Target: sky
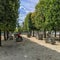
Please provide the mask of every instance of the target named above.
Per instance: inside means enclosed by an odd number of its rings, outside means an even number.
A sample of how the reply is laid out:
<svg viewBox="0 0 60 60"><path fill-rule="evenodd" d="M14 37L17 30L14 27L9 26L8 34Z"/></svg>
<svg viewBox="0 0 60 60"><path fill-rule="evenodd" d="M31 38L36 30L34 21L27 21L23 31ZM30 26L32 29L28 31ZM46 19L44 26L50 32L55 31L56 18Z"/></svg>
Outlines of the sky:
<svg viewBox="0 0 60 60"><path fill-rule="evenodd" d="M21 3L20 4L19 11L18 9L19 14L19 18L18 19L20 24L23 22L26 16L29 12L33 12L35 9L35 7L38 2L38 0L20 0Z"/></svg>

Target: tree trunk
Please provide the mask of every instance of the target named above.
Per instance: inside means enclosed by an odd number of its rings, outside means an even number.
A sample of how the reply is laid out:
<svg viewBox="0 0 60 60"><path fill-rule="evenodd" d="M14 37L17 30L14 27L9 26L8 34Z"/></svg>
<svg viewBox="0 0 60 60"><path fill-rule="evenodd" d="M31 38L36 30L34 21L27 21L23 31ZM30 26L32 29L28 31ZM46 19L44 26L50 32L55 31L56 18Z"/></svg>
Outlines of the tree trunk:
<svg viewBox="0 0 60 60"><path fill-rule="evenodd" d="M30 37L32 33L32 32L30 29Z"/></svg>
<svg viewBox="0 0 60 60"><path fill-rule="evenodd" d="M59 32L59 42L60 40L60 30Z"/></svg>
<svg viewBox="0 0 60 60"><path fill-rule="evenodd" d="M6 42L6 32L4 30L4 39Z"/></svg>
<svg viewBox="0 0 60 60"><path fill-rule="evenodd" d="M44 38L46 38L46 29L44 29Z"/></svg>
<svg viewBox="0 0 60 60"><path fill-rule="evenodd" d="M55 38L56 36L56 29L55 31Z"/></svg>
<svg viewBox="0 0 60 60"><path fill-rule="evenodd" d="M7 41L9 37L9 31L7 31Z"/></svg>
<svg viewBox="0 0 60 60"><path fill-rule="evenodd" d="M1 29L0 31L0 47L1 45Z"/></svg>
<svg viewBox="0 0 60 60"><path fill-rule="evenodd" d="M33 31L33 38L34 36L34 29Z"/></svg>

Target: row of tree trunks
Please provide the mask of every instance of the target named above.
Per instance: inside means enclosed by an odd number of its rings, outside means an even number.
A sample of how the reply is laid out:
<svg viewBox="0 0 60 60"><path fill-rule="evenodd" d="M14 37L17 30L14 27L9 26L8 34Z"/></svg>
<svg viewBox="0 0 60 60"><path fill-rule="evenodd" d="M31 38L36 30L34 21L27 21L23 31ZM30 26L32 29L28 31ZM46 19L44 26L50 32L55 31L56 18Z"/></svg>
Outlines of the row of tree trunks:
<svg viewBox="0 0 60 60"><path fill-rule="evenodd" d="M8 40L9 36L9 31L4 31L4 39L5 41Z"/></svg>
<svg viewBox="0 0 60 60"><path fill-rule="evenodd" d="M44 38L46 38L46 29L44 29ZM56 30L54 30L55 32L55 38L56 36Z"/></svg>
<svg viewBox="0 0 60 60"><path fill-rule="evenodd" d="M44 31L44 35L43 33L44 37L42 38L46 38L47 37L46 30L45 28ZM34 37L35 31L33 29L32 33L30 30L30 34L31 36L31 32L33 37ZM54 30L55 34L54 37L56 37L56 30ZM59 42L60 40L60 31L59 33ZM38 34L39 36L39 31Z"/></svg>
<svg viewBox="0 0 60 60"><path fill-rule="evenodd" d="M44 35L43 33L44 37L42 38L46 38L47 37L46 30L45 28L44 31ZM34 37L35 31L33 29L32 32L30 30L30 34L31 36L31 32L33 37ZM55 33L54 37L56 37L56 30L54 30ZM60 40L60 31L59 33L59 42ZM38 35L39 37L39 32L37 33Z"/></svg>
<svg viewBox="0 0 60 60"><path fill-rule="evenodd" d="M9 37L9 33L8 30L6 34L6 31L4 31L4 40L6 41ZM1 29L0 31L0 47L1 45ZM6 38L6 36L7 36L7 37Z"/></svg>

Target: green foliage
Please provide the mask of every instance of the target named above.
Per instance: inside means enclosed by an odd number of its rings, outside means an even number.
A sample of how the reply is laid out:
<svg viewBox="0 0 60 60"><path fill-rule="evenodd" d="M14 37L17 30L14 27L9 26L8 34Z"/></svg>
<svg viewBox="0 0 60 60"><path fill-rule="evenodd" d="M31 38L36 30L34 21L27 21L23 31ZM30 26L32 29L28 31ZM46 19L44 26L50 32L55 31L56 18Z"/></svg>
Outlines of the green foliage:
<svg viewBox="0 0 60 60"><path fill-rule="evenodd" d="M31 13L27 14L27 15L24 22L24 30L25 30L29 31L31 27Z"/></svg>
<svg viewBox="0 0 60 60"><path fill-rule="evenodd" d="M39 0L39 1L35 8L35 12L31 13L30 12L30 16L29 14L26 16L24 24L25 24L25 29L29 30L29 26L30 28L34 27L39 30L45 30L43 29L50 30L60 30L60 0Z"/></svg>
<svg viewBox="0 0 60 60"><path fill-rule="evenodd" d="M47 22L46 26L48 29L53 30L54 29L59 30L60 22L60 17L59 19L60 15L59 12L60 14L60 1L56 0L52 0L48 2L50 3L47 5L46 3L47 9L45 15L46 15L46 19L45 24ZM49 7L49 8L48 9L48 7ZM49 27L47 27L47 26L48 26Z"/></svg>
<svg viewBox="0 0 60 60"><path fill-rule="evenodd" d="M35 10L36 14L35 19L35 24L36 28L43 30L45 28L48 30L52 30L57 29L55 30L60 30L59 28L60 26L60 1L58 0L39 0L39 3L36 5Z"/></svg>
<svg viewBox="0 0 60 60"><path fill-rule="evenodd" d="M36 28L40 30L44 28L45 18L45 0L40 0L38 4L37 4L35 8L36 10L35 9L36 13L35 20L35 24Z"/></svg>
<svg viewBox="0 0 60 60"><path fill-rule="evenodd" d="M5 12L4 6L5 2L4 4L5 1L0 0L0 29L3 29L4 25L3 27L4 16Z"/></svg>
<svg viewBox="0 0 60 60"><path fill-rule="evenodd" d="M0 25L1 23L0 29L5 30L14 31L14 30L16 27L16 23L18 16L18 12L19 4L19 0L3 0L5 1L1 0L0 1L0 22L1 20Z"/></svg>

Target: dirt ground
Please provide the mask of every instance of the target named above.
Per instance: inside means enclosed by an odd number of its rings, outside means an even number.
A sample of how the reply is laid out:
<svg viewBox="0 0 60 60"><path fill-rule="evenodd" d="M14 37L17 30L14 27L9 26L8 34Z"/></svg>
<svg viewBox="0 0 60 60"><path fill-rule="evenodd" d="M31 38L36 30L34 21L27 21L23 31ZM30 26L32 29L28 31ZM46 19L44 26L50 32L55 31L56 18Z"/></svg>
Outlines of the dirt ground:
<svg viewBox="0 0 60 60"><path fill-rule="evenodd" d="M24 35L22 35L23 39L23 42L17 42L14 40L2 41L2 47L0 47L0 60L60 60L60 43L56 44L57 45L46 44L44 41L38 40L35 38L34 37L28 38Z"/></svg>

